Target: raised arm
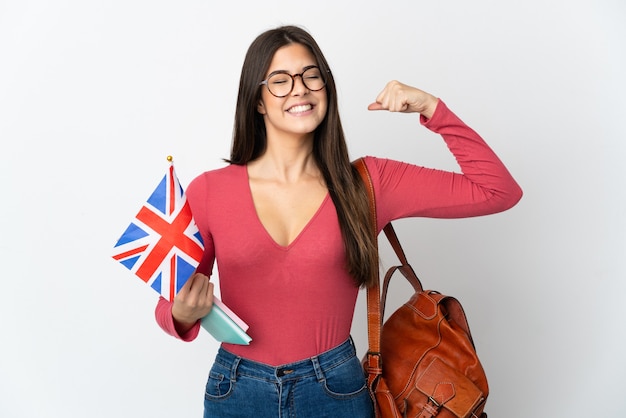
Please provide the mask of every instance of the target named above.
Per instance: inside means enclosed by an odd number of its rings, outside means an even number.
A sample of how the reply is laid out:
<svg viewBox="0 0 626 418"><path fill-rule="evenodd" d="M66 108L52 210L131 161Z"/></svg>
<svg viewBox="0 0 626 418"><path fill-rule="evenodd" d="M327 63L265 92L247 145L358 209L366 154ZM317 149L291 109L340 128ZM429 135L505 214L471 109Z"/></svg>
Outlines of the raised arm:
<svg viewBox="0 0 626 418"><path fill-rule="evenodd" d="M420 113L420 122L430 130L441 135L458 162L461 173L423 167L411 163L368 157L366 162L371 173L377 198L379 222L380 229L389 221L400 218L417 216L441 218L456 218L487 215L507 210L516 204L522 196L522 191L500 159L478 134L453 113L442 101L419 89L392 80L368 108L372 110L384 110L408 113Z"/></svg>

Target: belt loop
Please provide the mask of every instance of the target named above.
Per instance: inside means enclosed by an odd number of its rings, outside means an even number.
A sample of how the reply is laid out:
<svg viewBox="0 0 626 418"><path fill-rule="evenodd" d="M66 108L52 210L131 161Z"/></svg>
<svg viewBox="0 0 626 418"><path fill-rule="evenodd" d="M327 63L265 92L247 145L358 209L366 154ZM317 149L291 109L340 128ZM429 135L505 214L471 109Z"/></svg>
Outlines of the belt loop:
<svg viewBox="0 0 626 418"><path fill-rule="evenodd" d="M315 356L310 358L311 361L317 378L319 382L325 381L325 377L317 356Z"/></svg>
<svg viewBox="0 0 626 418"><path fill-rule="evenodd" d="M237 372L238 366L241 360L241 357L237 356L234 360L232 364L231 369L230 381L234 383L235 381L236 383Z"/></svg>

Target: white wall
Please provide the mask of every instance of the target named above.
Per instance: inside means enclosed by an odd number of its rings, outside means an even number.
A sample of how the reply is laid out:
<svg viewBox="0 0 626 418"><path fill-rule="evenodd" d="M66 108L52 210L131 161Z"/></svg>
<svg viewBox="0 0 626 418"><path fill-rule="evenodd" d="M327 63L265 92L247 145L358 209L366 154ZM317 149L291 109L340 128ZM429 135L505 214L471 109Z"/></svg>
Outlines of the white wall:
<svg viewBox="0 0 626 418"><path fill-rule="evenodd" d="M165 171L167 155L172 154L183 186L203 170L219 167L228 154L239 71L249 42L261 31L285 22L307 26L326 53L338 82L343 119L353 157L370 154L455 170L442 142L405 115L366 112L366 107L392 77L435 93L490 142L520 183L526 195L516 208L495 216L464 220L405 220L398 223L399 234L426 285L461 298L492 385L487 411L494 417L625 417L626 288L625 177L621 168L625 153L626 5L620 1L395 1L358 3L321 0L310 4L284 1L238 2L127 0L90 1L0 0L0 117L2 201L0 208L0 261L3 268L0 313L0 417L201 417L204 382L217 346L206 333L189 345L162 334L152 318L156 294L110 258L111 247ZM360 298L353 332L362 353L365 349L365 308ZM402 285L395 285L392 296L396 305L407 298Z"/></svg>

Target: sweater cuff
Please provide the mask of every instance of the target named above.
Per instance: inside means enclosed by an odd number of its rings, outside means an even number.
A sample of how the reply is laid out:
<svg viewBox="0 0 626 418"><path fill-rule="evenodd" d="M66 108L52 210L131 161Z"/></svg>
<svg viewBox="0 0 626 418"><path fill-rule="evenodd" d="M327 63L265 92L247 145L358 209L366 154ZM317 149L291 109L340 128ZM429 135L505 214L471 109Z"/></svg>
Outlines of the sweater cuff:
<svg viewBox="0 0 626 418"><path fill-rule="evenodd" d="M158 324L166 333L176 338L186 342L192 341L198 336L200 327L200 319L195 323L193 327L183 334L179 334L176 329L173 317L171 311L173 303L160 296L155 312L155 316Z"/></svg>
<svg viewBox="0 0 626 418"><path fill-rule="evenodd" d="M438 98L438 102L434 112L430 119L420 114L420 123L427 128L434 131L439 126L440 126L445 117L450 111L442 100Z"/></svg>

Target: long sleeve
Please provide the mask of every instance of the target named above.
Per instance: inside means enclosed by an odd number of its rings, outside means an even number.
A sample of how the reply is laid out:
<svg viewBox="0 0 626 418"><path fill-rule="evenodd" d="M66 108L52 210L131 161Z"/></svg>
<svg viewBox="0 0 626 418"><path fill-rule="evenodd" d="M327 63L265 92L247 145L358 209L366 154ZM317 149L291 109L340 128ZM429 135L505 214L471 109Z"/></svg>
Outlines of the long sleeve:
<svg viewBox="0 0 626 418"><path fill-rule="evenodd" d="M471 217L492 214L506 210L514 206L522 197L522 190L498 157L479 135L459 119L443 102L440 101L431 119L421 117L420 122L433 132L440 134L460 166L462 173L433 169L391 160L372 157L366 157L366 162L371 173L375 190L380 230L387 223L395 219L410 217L452 218Z"/></svg>
<svg viewBox="0 0 626 418"><path fill-rule="evenodd" d="M160 296L155 309L155 317L158 324L167 334L187 342L193 341L198 336L200 327L200 321L197 321L195 325L188 331L184 334L179 334L176 329L175 326L171 311L173 303Z"/></svg>

